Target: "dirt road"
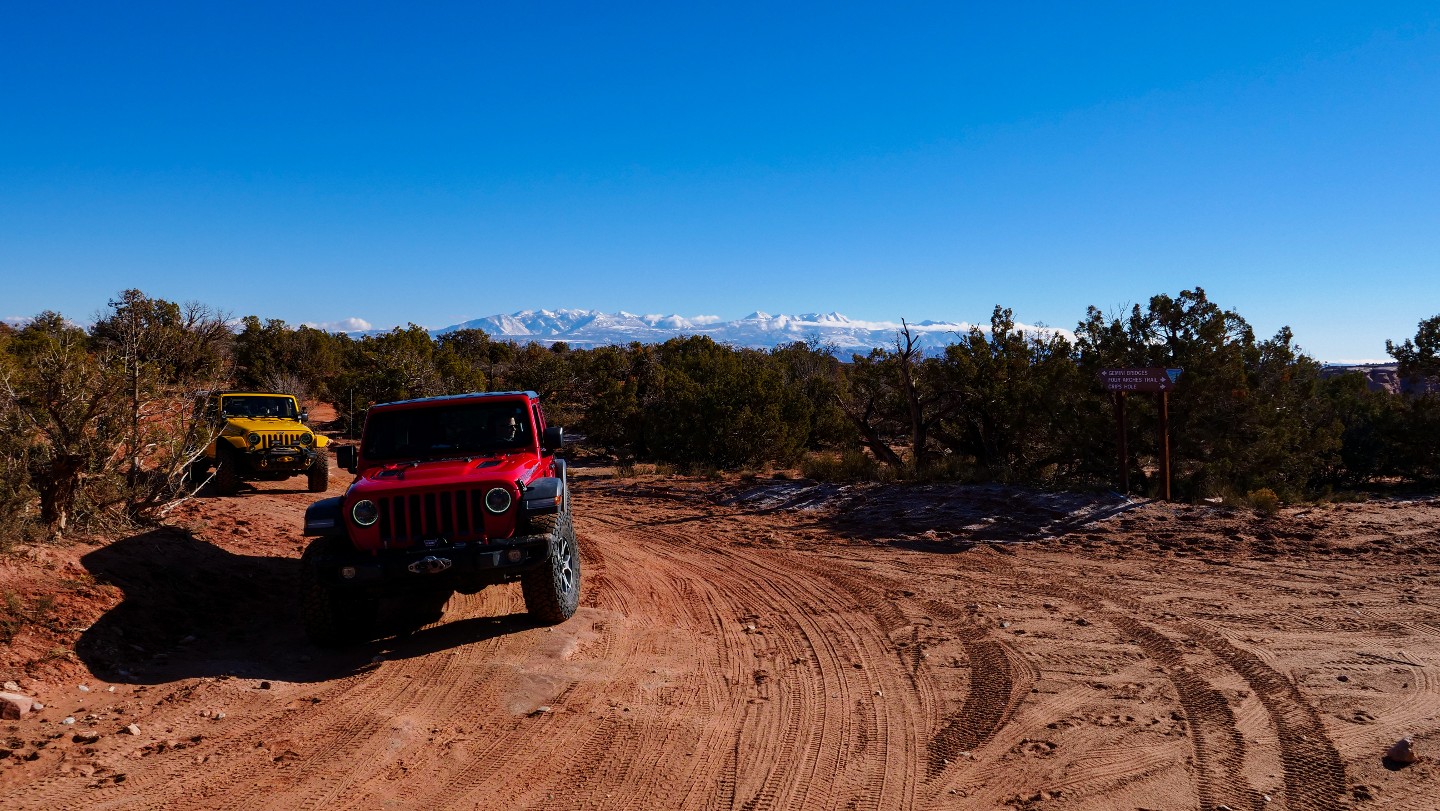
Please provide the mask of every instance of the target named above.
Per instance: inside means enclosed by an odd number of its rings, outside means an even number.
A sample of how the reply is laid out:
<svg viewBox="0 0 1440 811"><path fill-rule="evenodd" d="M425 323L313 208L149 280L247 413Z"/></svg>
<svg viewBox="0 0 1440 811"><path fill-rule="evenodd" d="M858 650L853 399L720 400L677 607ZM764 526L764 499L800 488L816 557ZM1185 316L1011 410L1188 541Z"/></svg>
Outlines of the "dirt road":
<svg viewBox="0 0 1440 811"><path fill-rule="evenodd" d="M915 808L1242 809L1434 808L1440 735L1440 502L1411 500L1293 509L1269 522L1238 511L1088 499L1054 500L987 487L852 491L786 482L720 483L612 478L604 471L579 472L576 502L584 568L584 605L573 620L552 629L527 624L517 585L452 599L444 622L340 654L310 647L296 626L294 600L302 510L314 497L285 482L190 504L174 517L181 530L150 532L88 551L79 564L124 595L75 640L76 670L20 684L47 707L1 727L0 808L907 809ZM1403 769L1380 758L1401 735L1415 735L1422 760Z"/></svg>

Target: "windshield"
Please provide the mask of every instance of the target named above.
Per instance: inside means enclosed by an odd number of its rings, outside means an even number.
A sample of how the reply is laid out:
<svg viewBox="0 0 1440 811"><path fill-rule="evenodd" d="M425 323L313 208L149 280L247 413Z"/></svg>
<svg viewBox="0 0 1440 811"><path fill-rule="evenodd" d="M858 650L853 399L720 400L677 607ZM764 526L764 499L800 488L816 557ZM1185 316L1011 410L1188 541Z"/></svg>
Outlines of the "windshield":
<svg viewBox="0 0 1440 811"><path fill-rule="evenodd" d="M229 395L222 399L222 412L223 416L255 418L268 417L293 419L297 417L294 399L286 396L244 395Z"/></svg>
<svg viewBox="0 0 1440 811"><path fill-rule="evenodd" d="M479 455L533 447L533 431L525 401L473 402L452 405L375 412L367 419L361 453L367 461L377 461Z"/></svg>

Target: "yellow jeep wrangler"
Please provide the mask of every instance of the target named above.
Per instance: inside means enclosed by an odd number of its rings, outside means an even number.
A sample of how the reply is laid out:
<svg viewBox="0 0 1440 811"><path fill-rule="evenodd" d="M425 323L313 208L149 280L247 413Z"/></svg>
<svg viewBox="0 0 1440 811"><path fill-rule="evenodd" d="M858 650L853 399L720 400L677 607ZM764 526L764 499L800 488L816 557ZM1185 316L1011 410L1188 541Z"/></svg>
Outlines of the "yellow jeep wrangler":
<svg viewBox="0 0 1440 811"><path fill-rule="evenodd" d="M323 492L328 489L329 466L325 447L330 443L326 437L316 434L307 424L308 416L292 395L266 392L220 391L203 393L196 398L197 418L210 424L212 441L190 467L191 482L203 481L209 468L214 467L213 486L221 495L232 495L238 492L242 480L280 480L303 474L307 476L309 492Z"/></svg>

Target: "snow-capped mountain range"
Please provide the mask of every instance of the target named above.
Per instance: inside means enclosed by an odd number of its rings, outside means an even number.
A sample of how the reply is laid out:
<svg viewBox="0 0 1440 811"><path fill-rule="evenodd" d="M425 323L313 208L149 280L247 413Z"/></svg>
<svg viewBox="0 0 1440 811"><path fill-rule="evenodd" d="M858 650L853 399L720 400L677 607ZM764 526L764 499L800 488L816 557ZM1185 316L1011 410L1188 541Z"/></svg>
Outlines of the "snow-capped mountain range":
<svg viewBox="0 0 1440 811"><path fill-rule="evenodd" d="M854 320L838 313L787 315L771 315L758 311L738 320L724 321L715 316L641 315L624 312L611 313L578 309L539 310L489 316L430 331L437 336L463 329L480 329L492 338L544 344L563 342L577 348L634 343L658 343L678 336L705 335L720 343L739 347L766 348L813 339L834 348L838 354L867 353L873 347L894 347L900 322ZM911 334L917 336L921 345L933 349L957 342L973 326L967 322L925 321L909 323ZM1020 328L1053 332L1049 329L1016 325Z"/></svg>

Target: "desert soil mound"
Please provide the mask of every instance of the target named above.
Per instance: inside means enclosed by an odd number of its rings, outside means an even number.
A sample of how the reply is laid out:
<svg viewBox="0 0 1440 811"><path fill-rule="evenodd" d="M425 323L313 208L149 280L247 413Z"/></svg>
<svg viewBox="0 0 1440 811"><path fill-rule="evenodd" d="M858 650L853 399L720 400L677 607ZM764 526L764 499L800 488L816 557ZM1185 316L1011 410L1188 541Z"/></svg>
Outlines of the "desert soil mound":
<svg viewBox="0 0 1440 811"><path fill-rule="evenodd" d="M6 564L0 584L27 606L47 583L58 595L47 621L19 629L0 674L45 708L0 724L0 808L873 809L1244 809L1435 808L1440 734L1440 501L1402 499L1286 510L1270 520L1223 508L1131 503L1112 495L1057 496L996 487L836 487L790 481L700 482L577 471L575 504L584 565L584 601L576 618L551 629L527 623L517 585L452 599L443 622L342 652L321 652L305 642L294 617L302 513L313 498L298 480L250 487L236 497L196 499L173 514L174 527ZM1402 737L1413 736L1417 762L1399 765L1381 758Z"/></svg>

